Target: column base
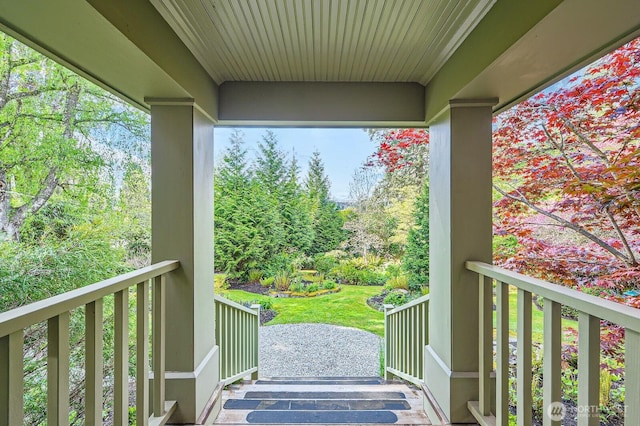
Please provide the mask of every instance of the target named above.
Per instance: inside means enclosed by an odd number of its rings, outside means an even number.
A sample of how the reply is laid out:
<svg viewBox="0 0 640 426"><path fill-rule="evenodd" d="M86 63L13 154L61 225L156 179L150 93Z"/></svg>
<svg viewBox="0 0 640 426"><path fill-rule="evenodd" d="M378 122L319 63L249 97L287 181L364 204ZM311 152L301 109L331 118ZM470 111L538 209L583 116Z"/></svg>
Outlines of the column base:
<svg viewBox="0 0 640 426"><path fill-rule="evenodd" d="M220 410L220 400L216 401L212 408L210 401L219 383L219 377L220 355L218 346L214 346L194 371L184 372L166 371L165 376L165 390L166 400L174 400L178 402L176 411L168 423L187 424L198 424L197 420L213 421Z"/></svg>
<svg viewBox="0 0 640 426"><path fill-rule="evenodd" d="M456 424L477 423L467 407L467 401L478 401L479 385L479 372L459 372L451 371L429 344L425 349L425 385L435 401L428 402L425 398L425 412L438 412L438 417L444 416L443 424ZM438 406L433 407L434 403Z"/></svg>

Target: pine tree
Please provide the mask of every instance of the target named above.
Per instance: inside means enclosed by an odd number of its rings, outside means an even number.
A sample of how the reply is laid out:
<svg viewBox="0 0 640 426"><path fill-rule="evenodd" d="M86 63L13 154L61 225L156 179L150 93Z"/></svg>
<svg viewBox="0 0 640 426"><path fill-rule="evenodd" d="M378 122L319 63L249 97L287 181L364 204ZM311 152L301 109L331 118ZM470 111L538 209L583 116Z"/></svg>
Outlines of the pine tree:
<svg viewBox="0 0 640 426"><path fill-rule="evenodd" d="M268 130L258 145L258 152L254 168L254 176L257 184L260 188L256 188L256 195L262 191L266 197L260 200L264 213L262 220L264 228L268 233L265 237L269 244L266 251L272 255L280 253L285 247L289 238L286 234L286 220L283 216L282 211L287 202L284 188L287 178L287 163L286 154L279 149L277 137L272 131Z"/></svg>
<svg viewBox="0 0 640 426"><path fill-rule="evenodd" d="M234 130L230 138L230 145L223 155L222 161L216 169L214 176L214 245L216 270L223 270L229 274L231 278L245 279L249 270L258 266L267 259L267 251L268 243L265 238L269 231L263 222L270 219L271 209L265 208L267 196L261 191L261 187L255 184L247 165L247 152L244 146L243 133Z"/></svg>
<svg viewBox="0 0 640 426"><path fill-rule="evenodd" d="M310 199L322 203L328 200L330 189L330 183L328 177L325 173L324 165L320 156L319 151L315 150L309 162L309 168L305 184Z"/></svg>
<svg viewBox="0 0 640 426"><path fill-rule="evenodd" d="M275 196L280 202L280 195L282 191L282 187L287 179L287 165L286 156L278 147L278 141L276 136L272 131L268 130L258 145L258 153L255 165L255 175L257 179L270 195Z"/></svg>
<svg viewBox="0 0 640 426"><path fill-rule="evenodd" d="M281 211L283 225L285 233L286 249L290 252L307 252L310 248L314 238L314 233L310 211L310 204L308 199L303 194L300 183L298 181L299 167L294 152L290 163L286 181L283 187L283 193Z"/></svg>
<svg viewBox="0 0 640 426"><path fill-rule="evenodd" d="M305 184L310 205L310 212L312 219L314 238L307 254L318 254L336 249L344 239L343 220L339 213L337 205L329 200L330 183L328 177L325 173L324 165L318 151L315 151L312 156L309 162L309 168Z"/></svg>
<svg viewBox="0 0 640 426"><path fill-rule="evenodd" d="M429 187L428 182L424 182L422 192L416 201L415 220L415 226L409 231L408 238L408 242L403 260L403 266L409 277L409 284L412 289L418 289L424 286L428 286L429 280Z"/></svg>

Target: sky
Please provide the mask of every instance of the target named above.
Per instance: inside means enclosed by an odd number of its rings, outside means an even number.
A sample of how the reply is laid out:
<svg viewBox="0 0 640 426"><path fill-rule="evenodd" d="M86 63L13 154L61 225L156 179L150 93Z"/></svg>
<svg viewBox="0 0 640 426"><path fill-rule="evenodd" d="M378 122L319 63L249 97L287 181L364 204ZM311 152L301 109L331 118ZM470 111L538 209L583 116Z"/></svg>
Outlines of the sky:
<svg viewBox="0 0 640 426"><path fill-rule="evenodd" d="M337 201L346 201L349 197L349 183L355 170L360 167L375 150L375 144L370 141L367 133L362 129L288 128L272 128L279 142L280 149L290 155L294 151L301 169L301 179L306 176L308 162L313 152L317 149L320 153L325 166L325 170L331 182L331 198ZM268 128L239 128L245 134L244 138L250 161L254 160L258 144ZM229 145L229 137L234 128L228 127L214 127L214 152L216 163L222 156L224 151Z"/></svg>

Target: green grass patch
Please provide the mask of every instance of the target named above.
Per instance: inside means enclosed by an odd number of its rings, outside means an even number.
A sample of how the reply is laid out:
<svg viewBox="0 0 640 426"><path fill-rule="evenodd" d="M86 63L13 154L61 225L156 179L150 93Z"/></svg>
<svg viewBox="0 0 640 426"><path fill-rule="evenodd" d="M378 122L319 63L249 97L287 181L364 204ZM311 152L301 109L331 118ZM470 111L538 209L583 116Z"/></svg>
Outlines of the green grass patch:
<svg viewBox="0 0 640 426"><path fill-rule="evenodd" d="M509 333L512 337L516 337L517 331L517 289L511 285L509 288ZM544 314L534 305L532 305L532 338L533 342L542 343L543 339L544 321ZM569 328L577 329L578 325L577 321L569 320L562 318L562 329L563 331ZM572 342L574 338L563 333L563 342ZM496 315L494 310L494 324Z"/></svg>
<svg viewBox="0 0 640 426"><path fill-rule="evenodd" d="M342 290L337 293L309 298L270 298L278 316L267 325L305 323L321 323L356 328L371 332L380 336L384 335L384 314L373 309L366 304L367 299L380 293L382 287L374 286L362 286L342 285ZM269 296L263 296L238 290L222 290L220 294L235 301L244 302L258 301Z"/></svg>

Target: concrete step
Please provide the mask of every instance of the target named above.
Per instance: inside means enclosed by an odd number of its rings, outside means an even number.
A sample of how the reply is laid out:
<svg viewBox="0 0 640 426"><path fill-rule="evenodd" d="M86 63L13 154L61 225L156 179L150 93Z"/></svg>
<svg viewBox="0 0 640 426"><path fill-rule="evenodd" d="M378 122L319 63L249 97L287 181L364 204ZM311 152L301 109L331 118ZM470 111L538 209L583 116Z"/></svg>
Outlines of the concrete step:
<svg viewBox="0 0 640 426"><path fill-rule="evenodd" d="M240 385L234 385L223 391L223 408L214 424L238 424L269 425L274 424L299 425L318 424L332 425L347 424L371 425L386 424L407 424L426 425L430 424L422 409L422 398L419 390L398 382L386 382L380 377L279 377L266 378Z"/></svg>

